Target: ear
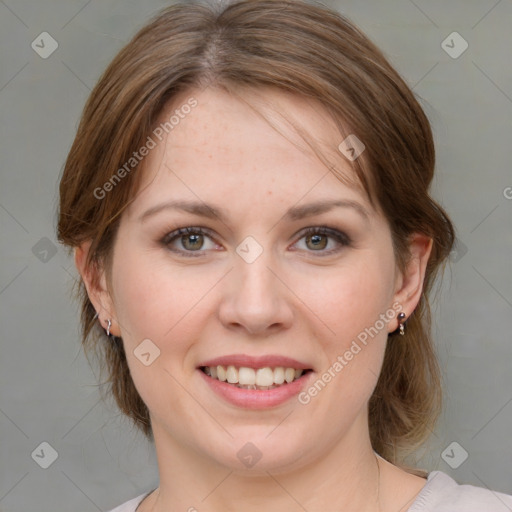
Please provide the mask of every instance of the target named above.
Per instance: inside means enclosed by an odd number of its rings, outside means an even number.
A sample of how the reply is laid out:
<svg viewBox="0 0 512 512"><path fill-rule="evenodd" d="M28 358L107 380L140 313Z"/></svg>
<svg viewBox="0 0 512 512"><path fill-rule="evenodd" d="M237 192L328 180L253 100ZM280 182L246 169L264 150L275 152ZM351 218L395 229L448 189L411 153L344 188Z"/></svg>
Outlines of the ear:
<svg viewBox="0 0 512 512"><path fill-rule="evenodd" d="M410 259L404 272L399 272L396 279L394 301L399 303L402 307L402 311L406 314L405 321L412 314L418 303L422 293L424 282L426 267L431 253L433 240L425 234L415 233L411 236L409 245L410 251ZM390 323L390 327L394 327L391 332L399 327L398 319Z"/></svg>
<svg viewBox="0 0 512 512"><path fill-rule="evenodd" d="M99 321L103 328L107 328L109 318L112 323L110 329L111 334L115 336L120 336L119 324L116 320L116 315L113 300L108 290L106 277L104 269L95 265L87 266L87 258L91 245L91 241L87 241L74 249L74 259L76 267L81 276L86 288L88 296L98 315Z"/></svg>

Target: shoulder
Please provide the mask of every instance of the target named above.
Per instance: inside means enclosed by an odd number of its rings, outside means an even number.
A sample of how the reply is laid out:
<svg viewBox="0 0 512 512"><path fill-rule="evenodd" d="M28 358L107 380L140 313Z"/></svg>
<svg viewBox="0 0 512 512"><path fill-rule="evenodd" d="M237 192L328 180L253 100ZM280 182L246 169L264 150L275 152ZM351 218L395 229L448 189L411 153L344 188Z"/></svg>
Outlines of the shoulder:
<svg viewBox="0 0 512 512"><path fill-rule="evenodd" d="M502 493L484 488L465 484L459 484L447 474L441 471L433 471L428 474L427 482L407 512L481 512L485 511L502 512L512 512L512 496Z"/></svg>
<svg viewBox="0 0 512 512"><path fill-rule="evenodd" d="M149 493L144 493L137 497L132 499L117 507L109 511L110 512L135 512L136 508Z"/></svg>

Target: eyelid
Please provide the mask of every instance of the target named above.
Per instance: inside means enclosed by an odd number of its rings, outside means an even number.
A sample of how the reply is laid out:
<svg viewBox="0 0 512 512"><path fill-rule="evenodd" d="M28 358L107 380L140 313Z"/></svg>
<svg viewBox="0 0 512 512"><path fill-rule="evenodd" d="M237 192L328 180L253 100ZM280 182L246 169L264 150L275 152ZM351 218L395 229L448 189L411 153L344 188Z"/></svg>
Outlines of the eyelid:
<svg viewBox="0 0 512 512"><path fill-rule="evenodd" d="M208 228L196 226L188 226L184 227L178 228L166 233L160 240L160 243L174 253L193 257L204 256L206 252L205 250L191 251L187 251L179 249L172 249L169 247L171 243L179 239L179 237L188 234L200 234L209 238L218 245L220 245L212 231Z"/></svg>
<svg viewBox="0 0 512 512"><path fill-rule="evenodd" d="M174 239L182 235L189 233L197 234L197 233L209 236L210 238L215 239L213 232L208 228L196 226L187 226L185 227L177 228L170 231L166 230L166 234L162 237L161 241L164 243L170 243Z"/></svg>
<svg viewBox="0 0 512 512"><path fill-rule="evenodd" d="M328 257L337 254L345 248L352 245L352 239L345 232L333 227L330 227L326 225L319 225L317 226L312 226L305 228L294 236L297 240L294 245L296 244L305 237L309 235L313 235L317 234L327 236L329 240L335 240L338 245L336 248L329 250L323 250L315 251L313 250L305 251L307 255L316 255L313 257Z"/></svg>
<svg viewBox="0 0 512 512"><path fill-rule="evenodd" d="M348 245L352 242L351 238L347 234L347 233L337 228L331 227L327 225L320 225L318 226L313 226L305 228L300 231L294 236L297 237L300 235L299 239L309 234L322 234L332 237L330 238L341 239L340 243L344 243Z"/></svg>

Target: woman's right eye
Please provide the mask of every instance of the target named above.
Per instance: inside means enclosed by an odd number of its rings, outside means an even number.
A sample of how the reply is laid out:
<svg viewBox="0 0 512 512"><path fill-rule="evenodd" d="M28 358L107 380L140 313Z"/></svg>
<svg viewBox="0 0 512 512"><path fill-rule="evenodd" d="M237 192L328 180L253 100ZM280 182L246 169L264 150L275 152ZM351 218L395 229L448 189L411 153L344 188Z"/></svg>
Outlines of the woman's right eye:
<svg viewBox="0 0 512 512"><path fill-rule="evenodd" d="M163 244L172 251L180 253L187 256L197 257L202 255L206 251L202 250L205 242L205 238L211 239L211 236L208 231L203 228L197 227L188 227L179 229L167 234L162 240ZM179 244L182 247L175 247ZM198 254L190 254L192 253L200 253ZM209 248L213 249L214 247Z"/></svg>

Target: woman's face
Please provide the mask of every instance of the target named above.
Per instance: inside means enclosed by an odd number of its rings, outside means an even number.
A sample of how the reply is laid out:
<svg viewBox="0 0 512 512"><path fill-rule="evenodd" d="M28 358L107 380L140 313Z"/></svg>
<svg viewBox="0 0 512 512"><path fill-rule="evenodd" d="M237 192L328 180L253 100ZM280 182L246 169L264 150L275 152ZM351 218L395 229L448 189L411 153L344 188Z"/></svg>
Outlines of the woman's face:
<svg viewBox="0 0 512 512"><path fill-rule="evenodd" d="M155 440L187 448L208 463L243 469L259 459L256 469L279 471L297 467L341 448L356 450L368 440L366 407L380 373L388 333L397 328L397 312L410 305L401 274L396 269L389 226L381 213L373 209L361 189L342 183L274 112L283 112L311 134L339 171L353 178L350 162L337 150L341 140L334 125L322 109L301 98L269 89L261 95L277 110L268 110L254 94L243 94L274 122L277 131L248 105L219 90L184 93L161 118L166 122L177 108L182 115L169 134L146 155L142 188L122 217L114 249L111 278L112 294L100 299L114 321L113 332L123 338L131 374L140 395L149 408ZM271 389L242 389L236 381L265 386L281 384ZM192 98L197 102L193 108L179 109ZM215 368L209 377L204 367Z"/></svg>

